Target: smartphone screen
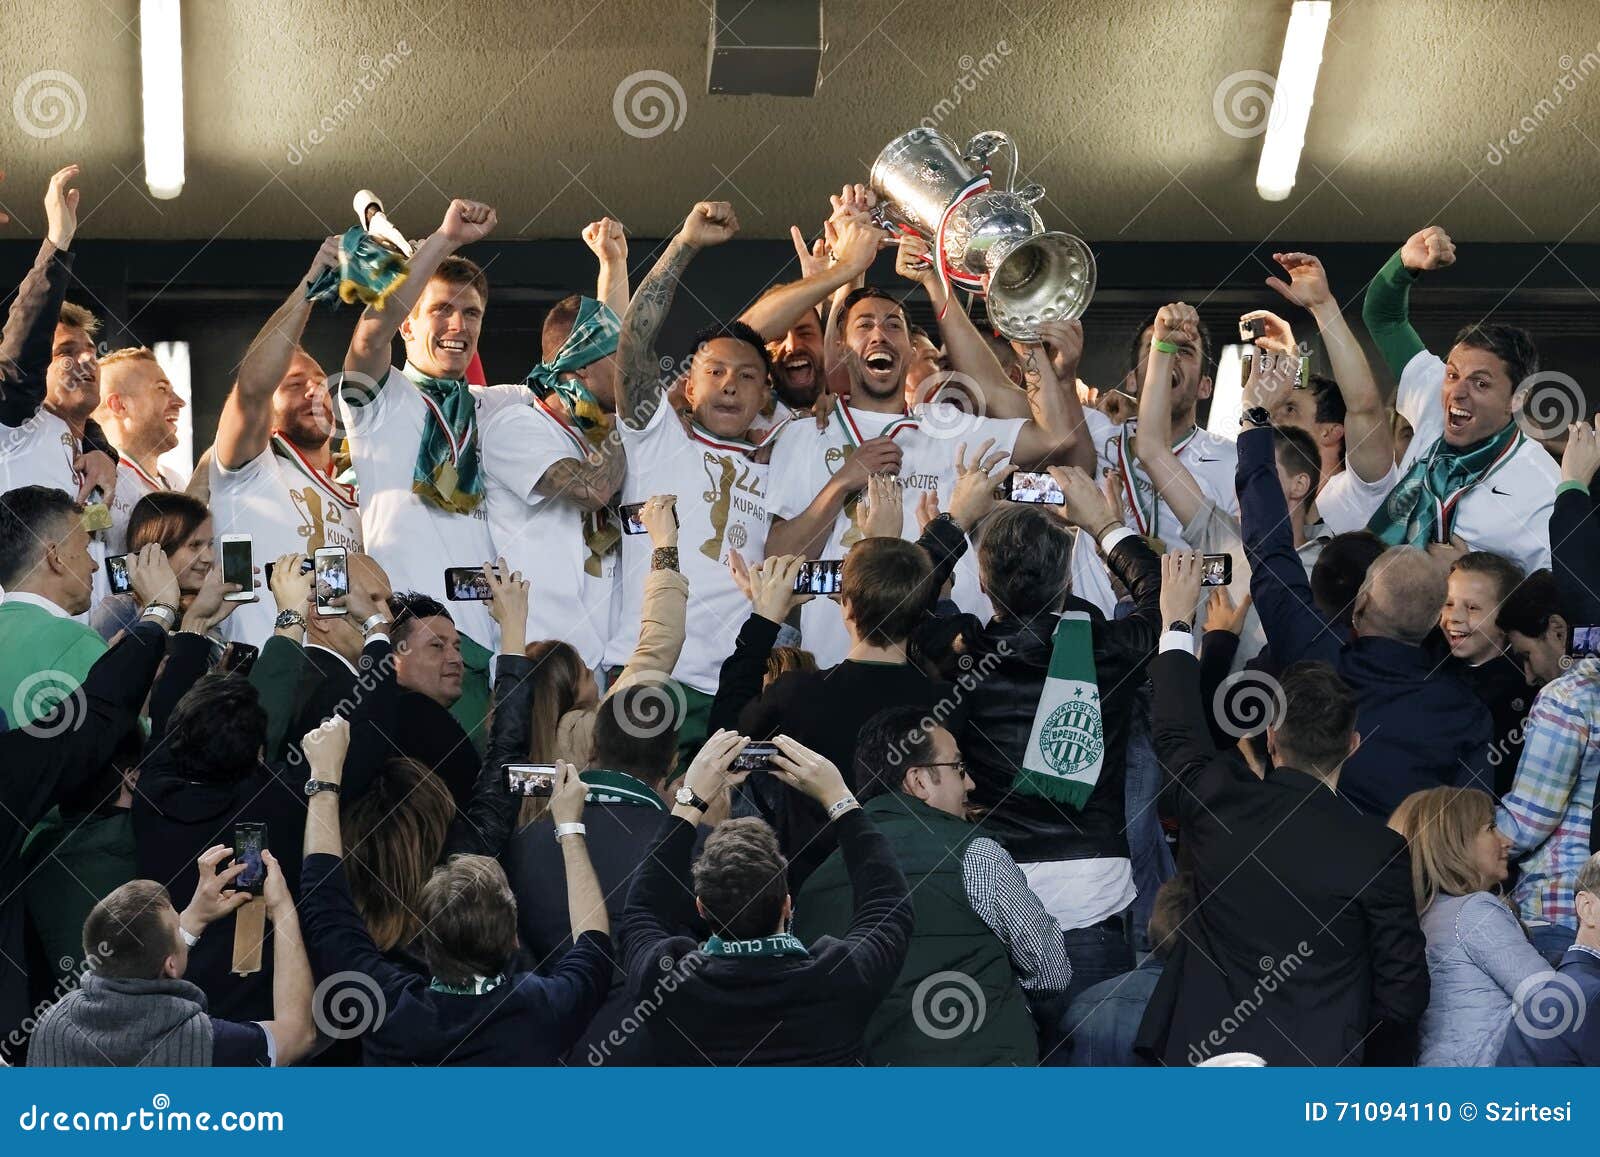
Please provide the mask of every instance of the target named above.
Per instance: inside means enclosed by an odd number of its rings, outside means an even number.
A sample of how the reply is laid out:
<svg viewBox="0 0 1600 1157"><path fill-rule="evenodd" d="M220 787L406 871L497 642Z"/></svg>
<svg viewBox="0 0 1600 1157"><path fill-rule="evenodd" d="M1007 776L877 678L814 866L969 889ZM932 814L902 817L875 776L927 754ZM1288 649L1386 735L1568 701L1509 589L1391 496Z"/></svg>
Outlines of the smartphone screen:
<svg viewBox="0 0 1600 1157"><path fill-rule="evenodd" d="M334 547L317 549L314 556L316 606L318 615L323 616L343 615L349 613L346 606L334 605L334 601L347 595L349 591L348 562L346 549Z"/></svg>
<svg viewBox="0 0 1600 1157"><path fill-rule="evenodd" d="M552 795L558 772L554 765L542 764L523 764L514 763L504 765L508 794L526 797L548 797Z"/></svg>
<svg viewBox="0 0 1600 1157"><path fill-rule="evenodd" d="M218 670L229 674L248 675L259 654L259 648L251 644L240 642L231 642L226 645L218 665Z"/></svg>
<svg viewBox="0 0 1600 1157"><path fill-rule="evenodd" d="M647 534L648 530L641 520L640 515L645 504L641 502L626 505L619 507L618 512L622 522L622 530L624 534L635 535ZM681 525L678 521L675 505L672 509L675 525Z"/></svg>
<svg viewBox="0 0 1600 1157"><path fill-rule="evenodd" d="M1600 655L1600 625L1580 625L1572 627L1572 639L1570 651L1573 658L1588 658Z"/></svg>
<svg viewBox="0 0 1600 1157"><path fill-rule="evenodd" d="M774 767L773 756L779 752L775 744L764 742L753 742L746 745L734 758L730 766L731 771L746 771L769 770Z"/></svg>
<svg viewBox="0 0 1600 1157"><path fill-rule="evenodd" d="M105 568L111 593L115 594L126 593L132 589L131 577L128 570L128 554L108 556L105 561Z"/></svg>
<svg viewBox="0 0 1600 1157"><path fill-rule="evenodd" d="M1202 561L1202 587L1229 586L1232 582L1232 558L1231 554L1204 554Z"/></svg>
<svg viewBox="0 0 1600 1157"><path fill-rule="evenodd" d="M453 601L488 601L492 597L488 581L482 572L482 567L450 567L444 571L446 598Z"/></svg>
<svg viewBox="0 0 1600 1157"><path fill-rule="evenodd" d="M1054 479L1046 472L1019 472L1011 475L1007 482L1006 497L1011 502L1065 506L1064 493Z"/></svg>
<svg viewBox="0 0 1600 1157"><path fill-rule="evenodd" d="M234 859L245 863L246 867L233 881L232 888L258 895L262 893L266 876L265 865L261 856L267 845L267 827L265 823L241 823L236 825L234 839Z"/></svg>
<svg viewBox="0 0 1600 1157"><path fill-rule="evenodd" d="M841 588L842 560L812 560L802 564L797 575L793 589L797 594L830 595L839 593Z"/></svg>
<svg viewBox="0 0 1600 1157"><path fill-rule="evenodd" d="M255 601L251 538L246 535L224 535L221 541L223 576L224 582L240 586L239 590L224 597L229 601Z"/></svg>

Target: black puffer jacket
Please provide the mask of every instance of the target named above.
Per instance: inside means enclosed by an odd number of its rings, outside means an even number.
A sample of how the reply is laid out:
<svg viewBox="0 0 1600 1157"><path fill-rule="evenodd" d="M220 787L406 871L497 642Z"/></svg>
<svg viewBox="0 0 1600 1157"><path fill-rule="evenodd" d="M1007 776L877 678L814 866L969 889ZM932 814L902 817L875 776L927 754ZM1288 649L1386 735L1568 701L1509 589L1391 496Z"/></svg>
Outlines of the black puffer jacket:
<svg viewBox="0 0 1600 1157"><path fill-rule="evenodd" d="M1100 691L1105 754L1099 781L1082 811L1050 799L1013 792L1013 783L1022 762L1049 664L1056 615L1046 614L1027 621L998 617L982 628L970 615L964 629L952 633L948 620L942 629L921 635L922 650L964 694L969 718L958 740L975 787L971 802L990 811L979 823L983 831L1002 842L1019 863L1128 856L1124 800L1125 756L1131 713L1160 634L1160 559L1138 535L1128 535L1118 543L1107 558L1112 573L1130 590L1136 606L1128 618L1109 622L1094 605L1070 595L1066 607L1091 616L1095 668ZM963 653L955 653L953 634L962 640Z"/></svg>

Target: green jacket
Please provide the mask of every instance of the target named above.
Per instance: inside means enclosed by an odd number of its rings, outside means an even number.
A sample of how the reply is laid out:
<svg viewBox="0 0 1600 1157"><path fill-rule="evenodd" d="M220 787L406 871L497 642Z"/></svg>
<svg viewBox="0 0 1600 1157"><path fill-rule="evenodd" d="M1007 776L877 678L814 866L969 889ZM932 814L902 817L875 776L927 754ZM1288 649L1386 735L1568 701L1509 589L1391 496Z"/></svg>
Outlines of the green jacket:
<svg viewBox="0 0 1600 1157"><path fill-rule="evenodd" d="M0 603L0 710L11 728L20 728L42 717L81 685L90 667L106 650L106 643L97 632L76 620L60 617L37 605L7 600Z"/></svg>
<svg viewBox="0 0 1600 1157"><path fill-rule="evenodd" d="M868 801L864 808L891 843L909 884L916 915L908 955L893 989L879 1007L866 1029L864 1059L874 1065L1035 1065L1039 1061L1036 1030L1004 944L971 908L964 885L962 860L966 847L978 833L971 825L903 793L891 792ZM842 936L850 925L852 895L841 852L835 851L807 880L795 904L795 932L807 944L824 935Z"/></svg>
<svg viewBox="0 0 1600 1157"><path fill-rule="evenodd" d="M57 982L83 965L83 926L96 901L137 876L134 836L130 809L121 809L108 814L63 816L59 809L52 809L31 833L21 853L21 874L27 879L24 894L27 915L38 936Z"/></svg>

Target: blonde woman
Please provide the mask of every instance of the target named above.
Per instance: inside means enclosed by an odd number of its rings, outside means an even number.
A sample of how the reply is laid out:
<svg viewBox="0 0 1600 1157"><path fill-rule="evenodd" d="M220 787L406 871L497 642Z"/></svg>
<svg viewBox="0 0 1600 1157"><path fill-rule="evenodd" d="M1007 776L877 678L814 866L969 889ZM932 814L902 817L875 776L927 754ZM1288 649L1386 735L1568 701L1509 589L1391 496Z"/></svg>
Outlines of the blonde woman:
<svg viewBox="0 0 1600 1157"><path fill-rule="evenodd" d="M1390 817L1389 827L1403 835L1409 844L1414 893L1426 941L1431 987L1430 1002L1420 1024L1420 1066L1488 1066L1494 1064L1511 1019L1514 994L1531 977L1549 970L1548 963L1529 942L1513 911L1500 897L1499 890L1507 876L1509 841L1495 830L1493 797L1474 788L1440 787L1409 795Z"/></svg>

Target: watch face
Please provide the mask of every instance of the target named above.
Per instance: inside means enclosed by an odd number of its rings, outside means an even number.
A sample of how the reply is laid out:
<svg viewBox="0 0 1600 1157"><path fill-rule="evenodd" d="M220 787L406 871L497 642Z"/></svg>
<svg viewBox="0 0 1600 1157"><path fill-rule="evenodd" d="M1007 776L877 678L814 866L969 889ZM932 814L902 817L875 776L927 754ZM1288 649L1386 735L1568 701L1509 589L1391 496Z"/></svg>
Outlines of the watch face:
<svg viewBox="0 0 1600 1157"><path fill-rule="evenodd" d="M692 806L696 803L696 798L693 792L686 785L679 788L675 794L675 799L678 804L686 806Z"/></svg>

